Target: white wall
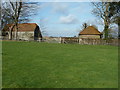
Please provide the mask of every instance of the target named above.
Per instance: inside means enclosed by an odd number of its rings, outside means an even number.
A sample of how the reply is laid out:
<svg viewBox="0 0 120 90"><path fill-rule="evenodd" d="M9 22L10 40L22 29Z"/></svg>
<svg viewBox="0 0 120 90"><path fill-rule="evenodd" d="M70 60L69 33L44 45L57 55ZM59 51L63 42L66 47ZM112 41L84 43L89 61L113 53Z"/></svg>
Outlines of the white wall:
<svg viewBox="0 0 120 90"><path fill-rule="evenodd" d="M83 38L100 38L100 35L81 35L78 37Z"/></svg>

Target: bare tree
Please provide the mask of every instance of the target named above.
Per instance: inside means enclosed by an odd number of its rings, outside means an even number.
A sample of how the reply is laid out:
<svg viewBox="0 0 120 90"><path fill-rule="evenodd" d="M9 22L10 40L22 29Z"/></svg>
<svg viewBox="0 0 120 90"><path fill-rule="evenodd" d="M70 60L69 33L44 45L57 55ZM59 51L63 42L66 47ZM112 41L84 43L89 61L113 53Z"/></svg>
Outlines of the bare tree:
<svg viewBox="0 0 120 90"><path fill-rule="evenodd" d="M6 20L7 18L7 17L12 20L12 22L11 20L12 24L9 28L9 35L10 35L9 39L12 39L12 30L15 26L15 39L17 39L18 23L18 21L20 16L22 5L22 0L17 1L19 0L15 1L17 2L13 2L9 0L9 2L3 3L6 5L3 5L4 11L4 15L3 16ZM6 15L5 16L5 14L6 14Z"/></svg>
<svg viewBox="0 0 120 90"><path fill-rule="evenodd" d="M118 38L118 28L116 24L112 25L111 25L109 29L109 38Z"/></svg>
<svg viewBox="0 0 120 90"><path fill-rule="evenodd" d="M47 28L44 23L44 19L42 18L40 18L40 25L39 23L40 27L40 32L41 30L42 35L47 36L48 34L46 31Z"/></svg>
<svg viewBox="0 0 120 90"><path fill-rule="evenodd" d="M35 16L37 13L38 8L39 9L40 4L37 2L23 2L23 3L20 16L19 21L19 23L25 23L30 21L31 19L30 18L31 16Z"/></svg>
<svg viewBox="0 0 120 90"><path fill-rule="evenodd" d="M94 7L94 8L92 12L95 16L100 17L102 20L103 18L104 24L104 29L105 39L109 38L108 37L109 31L109 26L111 22L109 21L111 21L110 10L109 12L110 2L92 2L92 4Z"/></svg>
<svg viewBox="0 0 120 90"><path fill-rule="evenodd" d="M110 14L112 17L112 22L118 25L118 31L119 33L118 38L120 38L120 1L116 2L111 2L110 5Z"/></svg>
<svg viewBox="0 0 120 90"><path fill-rule="evenodd" d="M30 3L26 2L21 1L23 0L17 0L14 2L13 2L10 0L8 1L10 2L5 2L1 5L3 6L2 11L2 23L4 27L7 23L8 24L12 23L12 24L9 28L9 33L11 33L9 39L12 39L12 31L14 27L15 31L15 39L17 40L18 25L18 23L23 22L29 21L29 18L28 17L35 14L33 13L35 12L33 12L36 7L33 6L37 4L35 3L28 2Z"/></svg>
<svg viewBox="0 0 120 90"><path fill-rule="evenodd" d="M83 23L82 26L83 30L84 29L88 27L88 24L87 23Z"/></svg>

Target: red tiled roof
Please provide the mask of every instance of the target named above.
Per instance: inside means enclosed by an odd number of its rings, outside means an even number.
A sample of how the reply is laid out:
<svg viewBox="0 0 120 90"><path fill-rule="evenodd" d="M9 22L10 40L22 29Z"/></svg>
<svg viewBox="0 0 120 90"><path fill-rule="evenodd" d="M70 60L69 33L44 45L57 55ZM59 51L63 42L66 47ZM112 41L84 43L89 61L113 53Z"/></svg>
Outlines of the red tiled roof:
<svg viewBox="0 0 120 90"><path fill-rule="evenodd" d="M82 30L79 34L80 35L98 35L103 34L97 30L94 26L88 26L88 27Z"/></svg>
<svg viewBox="0 0 120 90"><path fill-rule="evenodd" d="M22 32L25 31L34 31L37 25L36 23L20 23L22 24L18 24L18 31ZM9 29L8 28L14 24L8 24L4 27L3 31L9 31ZM15 28L13 28L13 31L15 31Z"/></svg>

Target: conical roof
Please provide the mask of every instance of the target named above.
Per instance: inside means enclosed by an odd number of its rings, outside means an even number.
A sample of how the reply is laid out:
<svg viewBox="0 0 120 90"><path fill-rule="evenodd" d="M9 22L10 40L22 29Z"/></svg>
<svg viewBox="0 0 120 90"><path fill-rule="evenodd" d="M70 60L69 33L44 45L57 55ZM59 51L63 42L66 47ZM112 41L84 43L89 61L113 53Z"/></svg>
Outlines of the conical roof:
<svg viewBox="0 0 120 90"><path fill-rule="evenodd" d="M79 34L80 35L98 35L103 34L97 30L94 26L88 26L88 27L82 30Z"/></svg>

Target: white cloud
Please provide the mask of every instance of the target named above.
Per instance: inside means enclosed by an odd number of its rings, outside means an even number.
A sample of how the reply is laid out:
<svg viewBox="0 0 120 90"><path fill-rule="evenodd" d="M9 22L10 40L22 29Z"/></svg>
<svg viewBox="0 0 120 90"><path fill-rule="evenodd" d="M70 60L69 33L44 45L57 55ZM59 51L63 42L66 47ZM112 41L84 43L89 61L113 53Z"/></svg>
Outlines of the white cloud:
<svg viewBox="0 0 120 90"><path fill-rule="evenodd" d="M61 16L59 20L61 22L59 23L66 24L73 24L78 23L78 19L73 15L69 14L68 16Z"/></svg>
<svg viewBox="0 0 120 90"><path fill-rule="evenodd" d="M79 14L84 16L86 14L91 14L91 10L93 9L91 3L87 2L86 3L84 2L82 3L78 3L77 6L76 6L70 10L73 12L75 12L79 13Z"/></svg>
<svg viewBox="0 0 120 90"><path fill-rule="evenodd" d="M52 9L53 7L52 11L55 13L68 14L69 10L68 12L68 4L64 3L62 3L54 2L52 5Z"/></svg>
<svg viewBox="0 0 120 90"><path fill-rule="evenodd" d="M48 2L46 3L40 3L39 7L43 9L46 8L50 7L50 3Z"/></svg>
<svg viewBox="0 0 120 90"><path fill-rule="evenodd" d="M40 18L40 22L45 23L47 23L49 20L49 18L45 17L47 18Z"/></svg>
<svg viewBox="0 0 120 90"><path fill-rule="evenodd" d="M66 14L70 13L69 12L68 8L69 10L69 8L68 4L63 2L46 2L48 3L43 3L38 6L42 9L48 8L52 8L51 9L50 11L53 13Z"/></svg>

